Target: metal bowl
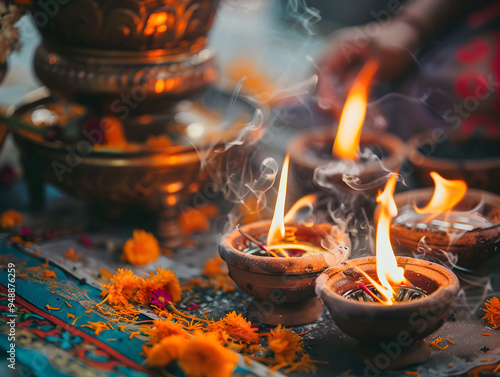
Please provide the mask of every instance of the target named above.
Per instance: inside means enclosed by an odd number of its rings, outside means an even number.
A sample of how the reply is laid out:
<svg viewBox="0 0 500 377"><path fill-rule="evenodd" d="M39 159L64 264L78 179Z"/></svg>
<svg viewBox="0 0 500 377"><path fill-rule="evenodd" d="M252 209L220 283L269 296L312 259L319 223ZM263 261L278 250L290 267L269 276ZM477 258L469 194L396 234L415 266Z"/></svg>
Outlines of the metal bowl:
<svg viewBox="0 0 500 377"><path fill-rule="evenodd" d="M222 169L236 169L246 156L243 150L259 140L262 135L262 125L265 120L264 110L247 101L211 88L197 99L190 101L185 100L166 110L163 116L155 115L155 119L147 118L148 122L140 127L154 127L155 133L144 132L148 135L162 134L158 125L162 125L163 131L174 141L173 145L160 149L140 148L130 151L124 151L93 147L89 140L82 137L78 142L69 144L56 140L47 140L35 133L27 132L21 128L15 128L14 137L22 152L22 159L32 199L36 203L43 200L43 181L48 182L68 193L89 203L96 203L106 207L136 207L146 211L158 208L160 200L165 194L177 195L184 201L207 180L207 176L216 180L224 175ZM220 123L211 121L212 132L207 136L208 142L204 142L203 133L211 130L204 122L203 113L197 118L196 133L188 131L196 122L189 118L186 125L177 119L189 104L208 109L221 115ZM43 94L36 99L29 95L29 102L10 110L15 116L22 117L40 105L62 101ZM137 133L138 129L133 127L125 130L127 134ZM245 122L236 122L237 117L243 117L250 122L250 126Z"/></svg>

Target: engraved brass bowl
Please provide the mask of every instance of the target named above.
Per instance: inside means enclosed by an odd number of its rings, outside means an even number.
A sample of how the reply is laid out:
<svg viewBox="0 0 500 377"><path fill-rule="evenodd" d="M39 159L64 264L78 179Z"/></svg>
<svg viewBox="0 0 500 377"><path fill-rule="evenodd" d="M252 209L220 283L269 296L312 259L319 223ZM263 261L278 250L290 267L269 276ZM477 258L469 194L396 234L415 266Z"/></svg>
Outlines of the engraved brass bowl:
<svg viewBox="0 0 500 377"><path fill-rule="evenodd" d="M207 34L211 27L219 0L175 0L167 2L160 0L71 0L62 2L54 2L52 7L42 2L35 2L30 10L32 18L42 35L43 40L35 55L35 72L44 84L52 90L99 109L102 100L107 100L104 109L111 110L125 100L123 95L130 97L142 107L144 103L162 99L171 99L206 88L215 78L214 51L207 47Z"/></svg>
<svg viewBox="0 0 500 377"><path fill-rule="evenodd" d="M152 124L161 124L163 119L163 131L174 141L173 145L160 149L145 148L132 151L100 149L85 149L83 144L69 144L56 140L48 140L26 132L19 128L15 128L14 137L22 152L22 159L32 200L43 200L43 181L48 182L73 196L105 208L138 208L145 211L158 209L160 199L165 193L178 195L184 203L207 179L207 170L211 172L210 177L219 176L228 165L235 170L246 156L243 150L258 141L262 135L262 127L253 127L247 132L241 132L247 126L246 122L236 122L236 117L242 117L248 121L255 121L256 117L261 126L265 120L264 109L258 108L249 102L211 88L201 97L192 101L183 101L166 112L165 117L144 126L147 130ZM168 129L174 118L182 112L182 108L187 103L193 103L221 113L225 117L223 125L215 124L216 130L212 132L210 142L205 144L202 140L194 141L183 131L189 127L182 126L182 132ZM15 108L14 115L21 116L40 105L55 100L51 97L46 97ZM209 127L205 125L197 125L198 132L208 132ZM230 147L228 143L234 141L237 136L239 142ZM87 139L80 141L90 146ZM228 112L228 103L232 106ZM158 134L159 128L153 129ZM201 161L204 169L200 169Z"/></svg>

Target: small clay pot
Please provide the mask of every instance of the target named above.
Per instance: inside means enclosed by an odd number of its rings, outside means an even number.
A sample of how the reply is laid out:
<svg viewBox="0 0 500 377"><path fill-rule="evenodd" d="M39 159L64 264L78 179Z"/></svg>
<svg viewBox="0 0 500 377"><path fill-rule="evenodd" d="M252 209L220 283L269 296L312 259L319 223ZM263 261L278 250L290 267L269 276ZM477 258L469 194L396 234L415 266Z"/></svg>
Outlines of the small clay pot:
<svg viewBox="0 0 500 377"><path fill-rule="evenodd" d="M473 267L482 264L500 253L500 197L482 190L468 189L464 198L455 206L454 211L470 211L480 204L477 214L482 216L494 225L489 227L454 233L433 229L411 226L411 218L399 223L396 216L391 227L391 242L397 255L423 252L445 262L450 262L462 267ZM434 189L429 188L403 192L395 195L395 202L401 214L406 205L416 205L420 208L424 207L431 199ZM381 208L376 207L376 216ZM421 242L423 247L419 249Z"/></svg>
<svg viewBox="0 0 500 377"><path fill-rule="evenodd" d="M322 314L322 306L315 294L315 281L319 274L330 266L335 265L347 259L349 255L350 241L347 235L343 235L339 243L343 246L326 253L299 257L271 257L251 255L242 251L251 246L247 239L235 230L224 238L219 247L220 256L227 262L230 276L241 289L257 299L249 306L248 317L252 322L273 325L282 324L286 326L295 326L311 323L317 320ZM312 227L298 224L287 224L287 231L294 228L297 239L319 245L330 232L334 226L330 224L316 224ZM267 234L270 224L269 219L241 226L242 230L257 238Z"/></svg>
<svg viewBox="0 0 500 377"><path fill-rule="evenodd" d="M330 156L323 156L318 152L329 146L333 146L335 132L332 128L303 132L292 140L288 148L291 164L290 171L295 173L295 179L302 190L301 195L320 190L313 181L315 168L324 166L336 160ZM392 134L383 133L363 132L359 141L361 148L368 145L376 145L387 154L382 160L383 166L375 161L357 162L360 171L359 177L362 184L377 181L371 188L361 192L368 195L374 196L385 186L387 173L399 169L406 156L406 146L401 140ZM343 174L339 173L328 177L328 183L347 193L356 193L342 181Z"/></svg>
<svg viewBox="0 0 500 377"><path fill-rule="evenodd" d="M376 280L376 257L365 257L344 262L340 265L328 269L319 276L316 283L316 292L331 313L332 318L339 328L348 335L362 342L363 348L357 356L364 361L376 358L383 349L382 343L399 345L399 353L386 367L394 368L425 361L429 355L429 346L422 347L420 340L436 331L446 320L452 303L459 290L459 279L447 268L434 263L407 257L397 257L398 266L405 268L405 277L416 287L426 292L427 296L415 300L395 303L391 305L383 305L377 302L356 301L343 296L348 293L359 288L359 283L370 284L358 271L362 270Z"/></svg>
<svg viewBox="0 0 500 377"><path fill-rule="evenodd" d="M500 195L500 157L492 157L481 159L464 158L460 159L444 158L433 157L432 154L445 141L456 146L466 145L471 140L470 136L453 132L446 132L442 131L441 133L431 132L420 133L408 140L409 151L408 158L415 170L414 174L418 184L424 187L434 185L429 174L433 170L447 179L460 179L465 181L469 187L483 189ZM484 136L484 140L492 141L492 137ZM500 145L500 138L496 137L497 145Z"/></svg>

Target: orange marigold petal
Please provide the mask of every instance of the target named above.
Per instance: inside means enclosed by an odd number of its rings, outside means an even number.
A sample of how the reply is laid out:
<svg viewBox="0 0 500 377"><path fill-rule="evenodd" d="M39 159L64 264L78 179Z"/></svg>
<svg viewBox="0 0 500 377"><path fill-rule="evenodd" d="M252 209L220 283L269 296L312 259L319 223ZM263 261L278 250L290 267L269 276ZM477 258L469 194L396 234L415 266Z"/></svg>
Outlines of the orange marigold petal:
<svg viewBox="0 0 500 377"><path fill-rule="evenodd" d="M0 217L0 226L4 229L9 229L19 225L23 225L24 219L23 215L16 211L11 209L9 209L1 214Z"/></svg>
<svg viewBox="0 0 500 377"><path fill-rule="evenodd" d="M205 213L198 209L193 208L189 208L182 211L178 219L179 228L184 236L190 235L196 232L205 232L209 230L209 221L208 217Z"/></svg>
<svg viewBox="0 0 500 377"><path fill-rule="evenodd" d="M155 367L163 367L168 365L173 361L178 359L183 353L187 344L188 340L186 337L179 335L174 335L163 339L158 343L155 344L147 353L147 361L150 366Z"/></svg>
<svg viewBox="0 0 500 377"><path fill-rule="evenodd" d="M187 376L192 377L230 377L238 362L238 356L233 352L221 345L216 334L197 332L194 337L187 342L183 352L178 361L180 367Z"/></svg>
<svg viewBox="0 0 500 377"><path fill-rule="evenodd" d="M45 270L44 273L44 277L47 278L51 277L53 278L57 278L57 276L55 272L51 270Z"/></svg>
<svg viewBox="0 0 500 377"><path fill-rule="evenodd" d="M145 231L136 229L134 230L132 239L127 240L123 248L123 258L130 263L137 266L143 266L151 263L157 260L160 255L160 249L158 241L152 234Z"/></svg>

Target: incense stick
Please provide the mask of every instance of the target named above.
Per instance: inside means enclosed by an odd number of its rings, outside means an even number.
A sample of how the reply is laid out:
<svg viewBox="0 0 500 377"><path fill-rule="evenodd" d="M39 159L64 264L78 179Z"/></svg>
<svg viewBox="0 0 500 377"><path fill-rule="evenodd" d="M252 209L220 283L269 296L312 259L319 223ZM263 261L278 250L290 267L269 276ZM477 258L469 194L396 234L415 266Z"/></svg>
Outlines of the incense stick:
<svg viewBox="0 0 500 377"><path fill-rule="evenodd" d="M245 237L260 248L260 249L264 251L269 255L271 255L270 254L266 247L255 238L240 228L240 224L239 223L236 227L236 230Z"/></svg>
<svg viewBox="0 0 500 377"><path fill-rule="evenodd" d="M363 283L359 283L359 288L360 288L371 297L377 301L381 302L380 298L378 297L366 287Z"/></svg>

